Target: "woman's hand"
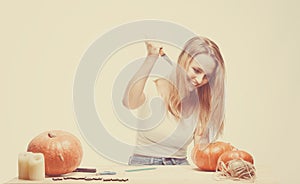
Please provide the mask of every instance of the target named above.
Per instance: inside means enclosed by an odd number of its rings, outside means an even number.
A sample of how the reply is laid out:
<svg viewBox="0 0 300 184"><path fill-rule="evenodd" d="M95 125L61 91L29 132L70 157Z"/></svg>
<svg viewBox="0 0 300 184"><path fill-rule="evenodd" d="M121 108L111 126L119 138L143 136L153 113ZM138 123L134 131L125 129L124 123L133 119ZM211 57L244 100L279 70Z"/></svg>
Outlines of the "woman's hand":
<svg viewBox="0 0 300 184"><path fill-rule="evenodd" d="M147 51L147 55L150 56L158 56L164 54L163 50L162 52L162 47L157 46L155 45L151 42L146 41L145 43L146 45Z"/></svg>

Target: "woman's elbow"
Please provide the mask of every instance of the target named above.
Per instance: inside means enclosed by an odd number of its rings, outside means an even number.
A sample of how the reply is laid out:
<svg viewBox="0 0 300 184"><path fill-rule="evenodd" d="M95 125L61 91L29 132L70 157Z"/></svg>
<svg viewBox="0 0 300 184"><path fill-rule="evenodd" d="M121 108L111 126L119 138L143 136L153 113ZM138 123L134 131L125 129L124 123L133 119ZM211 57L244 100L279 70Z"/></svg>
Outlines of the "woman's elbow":
<svg viewBox="0 0 300 184"><path fill-rule="evenodd" d="M122 101L122 103L126 108L131 109L135 109L139 107L145 100L145 98L143 94L141 97L137 97L133 98L134 97L124 96L124 97Z"/></svg>

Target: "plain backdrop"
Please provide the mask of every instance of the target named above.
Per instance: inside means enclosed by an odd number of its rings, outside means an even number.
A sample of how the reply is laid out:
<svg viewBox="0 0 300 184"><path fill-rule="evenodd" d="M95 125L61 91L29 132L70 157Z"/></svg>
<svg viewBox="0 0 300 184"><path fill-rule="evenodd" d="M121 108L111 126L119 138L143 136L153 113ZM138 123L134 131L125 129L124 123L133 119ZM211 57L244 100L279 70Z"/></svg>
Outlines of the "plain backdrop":
<svg viewBox="0 0 300 184"><path fill-rule="evenodd" d="M95 152L82 137L77 125L73 107L72 94L74 77L82 56L91 44L104 33L121 24L144 19L152 19L170 21L186 27L199 35L209 37L218 44L223 54L227 69L226 90L226 122L223 140L249 152L254 156L256 164L268 167L273 176L283 183L296 182L300 160L298 140L300 93L299 80L300 57L298 44L300 40L299 2L295 0L283 1L259 1L217 0L209 1L157 1L91 1L51 0L6 1L0 0L0 92L1 154L0 181L4 182L17 176L17 153L25 151L30 140L38 134L46 130L59 129L71 132L81 140L84 151L82 166L96 166L116 164L104 158ZM113 56L100 75L95 86L98 113L104 114L106 128L119 139L128 142L133 140L127 129L117 129L119 123L112 112L110 98L112 82L122 67L132 56L143 57L145 53L144 44L135 44L121 50ZM165 46L175 60L179 51L171 47ZM99 84L107 86L101 89Z"/></svg>

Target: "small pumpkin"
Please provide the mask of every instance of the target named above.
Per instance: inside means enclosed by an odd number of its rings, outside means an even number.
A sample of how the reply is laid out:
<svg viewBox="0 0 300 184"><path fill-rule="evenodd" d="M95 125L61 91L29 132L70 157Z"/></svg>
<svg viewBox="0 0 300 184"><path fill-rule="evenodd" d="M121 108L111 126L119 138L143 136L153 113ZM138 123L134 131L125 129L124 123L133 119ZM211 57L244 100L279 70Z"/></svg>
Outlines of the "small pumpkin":
<svg viewBox="0 0 300 184"><path fill-rule="evenodd" d="M227 164L229 161L234 160L241 159L248 162L252 164L254 164L254 160L252 156L252 154L251 156L248 152L241 150L233 150L225 152L219 157L218 162L218 163L223 162L225 164Z"/></svg>
<svg viewBox="0 0 300 184"><path fill-rule="evenodd" d="M37 153L43 153L45 160L45 175L52 176L64 174L74 171L80 164L82 159L83 153L81 144L77 137L70 133L65 131L59 130L54 130L50 131L47 131L40 134L31 140L28 146L27 151Z"/></svg>
<svg viewBox="0 0 300 184"><path fill-rule="evenodd" d="M252 155L245 151L239 150L234 150L223 153L218 160L218 164L217 169L218 167L218 172L217 176L221 178L226 178L236 180L247 180L254 181L256 177L256 170L254 166L254 161Z"/></svg>
<svg viewBox="0 0 300 184"><path fill-rule="evenodd" d="M221 155L225 152L235 149L231 144L223 142L218 141L218 142L211 143L204 149L199 149L199 144L196 144L193 149L192 152L192 160L197 167L201 170L208 171L215 171L216 169L218 160Z"/></svg>

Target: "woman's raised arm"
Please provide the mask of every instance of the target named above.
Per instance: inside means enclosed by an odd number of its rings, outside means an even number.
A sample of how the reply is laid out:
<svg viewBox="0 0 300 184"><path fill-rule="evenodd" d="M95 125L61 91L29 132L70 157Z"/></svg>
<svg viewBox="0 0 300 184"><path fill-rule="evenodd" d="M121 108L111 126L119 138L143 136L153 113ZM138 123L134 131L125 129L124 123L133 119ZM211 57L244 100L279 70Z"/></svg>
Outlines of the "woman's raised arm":
<svg viewBox="0 0 300 184"><path fill-rule="evenodd" d="M144 90L145 84L149 76L154 65L160 54L162 50L162 48L156 47L151 43L149 42L145 42L147 49L147 56L143 64L129 82L126 89L125 93L123 97L123 105L130 109L134 109L138 107L144 103L145 99Z"/></svg>

